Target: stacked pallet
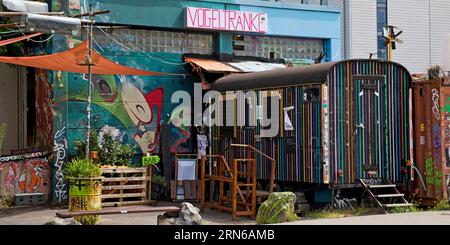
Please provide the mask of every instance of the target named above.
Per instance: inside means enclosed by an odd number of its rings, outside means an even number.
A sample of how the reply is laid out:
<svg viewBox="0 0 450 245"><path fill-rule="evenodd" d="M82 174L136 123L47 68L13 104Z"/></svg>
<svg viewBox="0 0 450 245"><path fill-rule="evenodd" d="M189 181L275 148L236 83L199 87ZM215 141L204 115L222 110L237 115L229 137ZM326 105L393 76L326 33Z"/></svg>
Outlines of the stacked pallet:
<svg viewBox="0 0 450 245"><path fill-rule="evenodd" d="M138 205L145 204L147 199L147 186L150 178L148 177L146 168L113 167L106 167L102 168L103 175L102 188L102 207L108 207L132 205Z"/></svg>

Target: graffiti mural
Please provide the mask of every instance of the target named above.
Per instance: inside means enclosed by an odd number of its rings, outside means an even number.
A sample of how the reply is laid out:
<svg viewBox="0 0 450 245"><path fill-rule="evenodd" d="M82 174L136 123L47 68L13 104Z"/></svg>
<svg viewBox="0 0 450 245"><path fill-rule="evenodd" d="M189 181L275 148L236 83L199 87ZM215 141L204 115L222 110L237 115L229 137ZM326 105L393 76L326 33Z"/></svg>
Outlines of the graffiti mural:
<svg viewBox="0 0 450 245"><path fill-rule="evenodd" d="M38 192L43 193L47 199L50 192L50 167L47 158L37 158L33 159L29 159L0 163L0 197L13 198L15 193L34 193Z"/></svg>
<svg viewBox="0 0 450 245"><path fill-rule="evenodd" d="M190 122L186 121L191 118L181 114L186 113L190 113L191 109L190 108L176 107L172 112L170 117L169 122L171 126L171 142L172 142L170 151L173 153L183 152L183 149L187 149L192 148L192 140L188 140L192 137L192 131L191 133L192 128L184 125L189 125ZM175 126L179 124L181 126Z"/></svg>
<svg viewBox="0 0 450 245"><path fill-rule="evenodd" d="M151 77L124 76L118 75L93 75L92 82L91 127L98 130L107 125L119 129L123 137L123 143L130 143L137 147L138 153L149 152L155 154L160 153L160 123L169 123L173 114L173 109L177 106L170 102L172 93L178 90L191 91L193 82L188 78L183 76L169 77L171 76ZM64 86L53 86L55 105L55 113L60 114L67 120L66 124L68 147L67 156L75 155L74 141L84 141L85 136L87 91L88 89L86 76L82 74L63 73L62 78ZM129 52L113 45L109 45L102 48L108 58L115 60L124 65L145 70L154 70L164 69L168 72L175 73L184 72L180 67L162 68L160 64L150 61L144 57L130 57ZM192 152L191 128L179 128L170 123L172 135L170 139L172 152ZM108 57L108 52L114 53L114 57Z"/></svg>
<svg viewBox="0 0 450 245"><path fill-rule="evenodd" d="M432 100L433 104L432 111L436 119L438 120L440 119L440 115L439 98L439 93L437 89L432 89Z"/></svg>
<svg viewBox="0 0 450 245"><path fill-rule="evenodd" d="M158 144L159 125L161 119L163 96L164 93L162 88L157 88L145 95L130 82L127 82L122 85L122 99L123 105L134 125L140 132L136 133L133 137L143 152L150 152L154 153ZM156 124L155 130L149 130L146 126L153 123ZM156 109L156 120L155 120L153 111Z"/></svg>
<svg viewBox="0 0 450 245"><path fill-rule="evenodd" d="M51 97L52 93L52 89L48 81L48 74L46 70L36 69L35 79L36 83L35 88L35 94L36 98L35 101L36 107L36 142L34 142L36 146L48 147L52 145L52 141L53 119L53 114Z"/></svg>
<svg viewBox="0 0 450 245"><path fill-rule="evenodd" d="M67 187L64 178L63 168L64 162L68 156L66 154L67 142L65 138L65 127L62 128L55 133L54 140L53 155L54 161L55 177L54 194L55 198L58 202L62 202L63 200L67 200Z"/></svg>

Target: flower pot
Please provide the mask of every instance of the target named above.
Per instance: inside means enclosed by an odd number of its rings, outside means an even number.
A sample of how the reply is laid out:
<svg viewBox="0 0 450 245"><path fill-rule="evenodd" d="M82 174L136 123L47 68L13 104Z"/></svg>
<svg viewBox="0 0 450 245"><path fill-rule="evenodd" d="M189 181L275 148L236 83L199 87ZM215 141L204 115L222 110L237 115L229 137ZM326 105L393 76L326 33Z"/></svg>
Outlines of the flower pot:
<svg viewBox="0 0 450 245"><path fill-rule="evenodd" d="M101 210L102 179L103 178L69 178L69 211L94 211ZM84 225L95 225L100 221L100 217L97 215L89 215L85 216L76 216L75 219Z"/></svg>
<svg viewBox="0 0 450 245"><path fill-rule="evenodd" d="M90 151L90 159L94 161L97 161L99 159L98 152L99 151Z"/></svg>

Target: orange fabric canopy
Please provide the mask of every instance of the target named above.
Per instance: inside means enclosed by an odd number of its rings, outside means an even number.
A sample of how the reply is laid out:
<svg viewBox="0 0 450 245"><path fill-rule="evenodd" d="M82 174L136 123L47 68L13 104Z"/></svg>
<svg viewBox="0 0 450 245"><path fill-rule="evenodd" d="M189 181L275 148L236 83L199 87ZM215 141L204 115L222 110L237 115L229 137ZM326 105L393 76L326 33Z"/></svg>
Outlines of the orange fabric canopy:
<svg viewBox="0 0 450 245"><path fill-rule="evenodd" d="M14 43L28 39L34 37L41 35L43 34L41 33L33 33L35 34L25 35L27 36L22 36L14 38L7 39L5 40L1 40L0 42L0 46L2 46Z"/></svg>
<svg viewBox="0 0 450 245"><path fill-rule="evenodd" d="M50 70L63 71L77 73L88 73L88 41L86 41L76 47L63 52L49 55L26 57L8 57L0 56L0 62L32 67ZM163 73L148 71L132 68L115 63L107 59L94 50L92 51L92 61L93 65L91 69L92 74L107 75L138 75L142 76L157 75L165 75Z"/></svg>

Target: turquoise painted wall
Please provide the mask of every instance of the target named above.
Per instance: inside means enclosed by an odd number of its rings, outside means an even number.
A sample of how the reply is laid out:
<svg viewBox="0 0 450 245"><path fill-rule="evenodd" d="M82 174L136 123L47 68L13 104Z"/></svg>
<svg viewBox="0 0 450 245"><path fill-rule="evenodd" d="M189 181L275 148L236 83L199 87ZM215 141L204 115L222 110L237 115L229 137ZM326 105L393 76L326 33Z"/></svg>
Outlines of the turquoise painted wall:
<svg viewBox="0 0 450 245"><path fill-rule="evenodd" d="M95 9L110 10L111 14L100 16L97 18L98 22L168 28L184 29L184 8L189 6L194 7L203 7L221 9L232 9L244 11L259 12L263 12L268 14L269 32L265 35L300 37L316 38L325 39L325 47L328 52L326 57L326 61L333 61L340 60L340 14L339 10L326 7L263 1L253 0L217 1L208 0L202 1L151 0L153 1L144 0L124 1L118 0L102 1L94 0ZM227 33L220 33L218 43L220 53L225 53L232 54L232 42L231 35Z"/></svg>
<svg viewBox="0 0 450 245"><path fill-rule="evenodd" d="M145 77L127 76L94 76L91 123L93 128L100 129L106 125L116 127L123 135L123 141L137 146L139 150L160 153L159 145L159 123L169 123L173 110L178 105L170 103L171 95L175 90L184 90L192 93L192 83L196 82L192 76ZM283 8L276 4L272 5L262 2L265 6L257 6L247 2L240 5L233 3L243 1L215 1L135 0L131 1L115 0L102 1L93 0L95 10L111 10L110 14L97 17L98 22L140 26L179 29L184 29L184 10L186 6L266 12L269 16L269 35L323 38L331 60L339 59L339 13L335 11L315 11L311 9L287 7ZM53 87L54 121L53 127L54 137L54 157L52 167L52 183L53 201L58 202L65 202L67 198L66 186L62 170L63 165L75 151L74 143L85 138L87 82L82 74L62 73L59 80L56 72L49 72L49 81ZM112 42L106 46L93 46L104 56L123 65L146 70L183 74L189 73L190 66L172 65L156 61L136 52L127 50ZM171 152L192 152L193 144L190 128L178 128L171 124L170 131ZM77 38L56 35L48 49L49 53L53 53L65 51L78 42ZM219 53L232 54L232 32L216 33L218 41L215 46ZM160 60L178 63L183 62L181 53L147 53ZM53 0L52 11L64 10L70 14L78 14L81 10L71 9L67 0ZM86 8L81 3L81 9Z"/></svg>

